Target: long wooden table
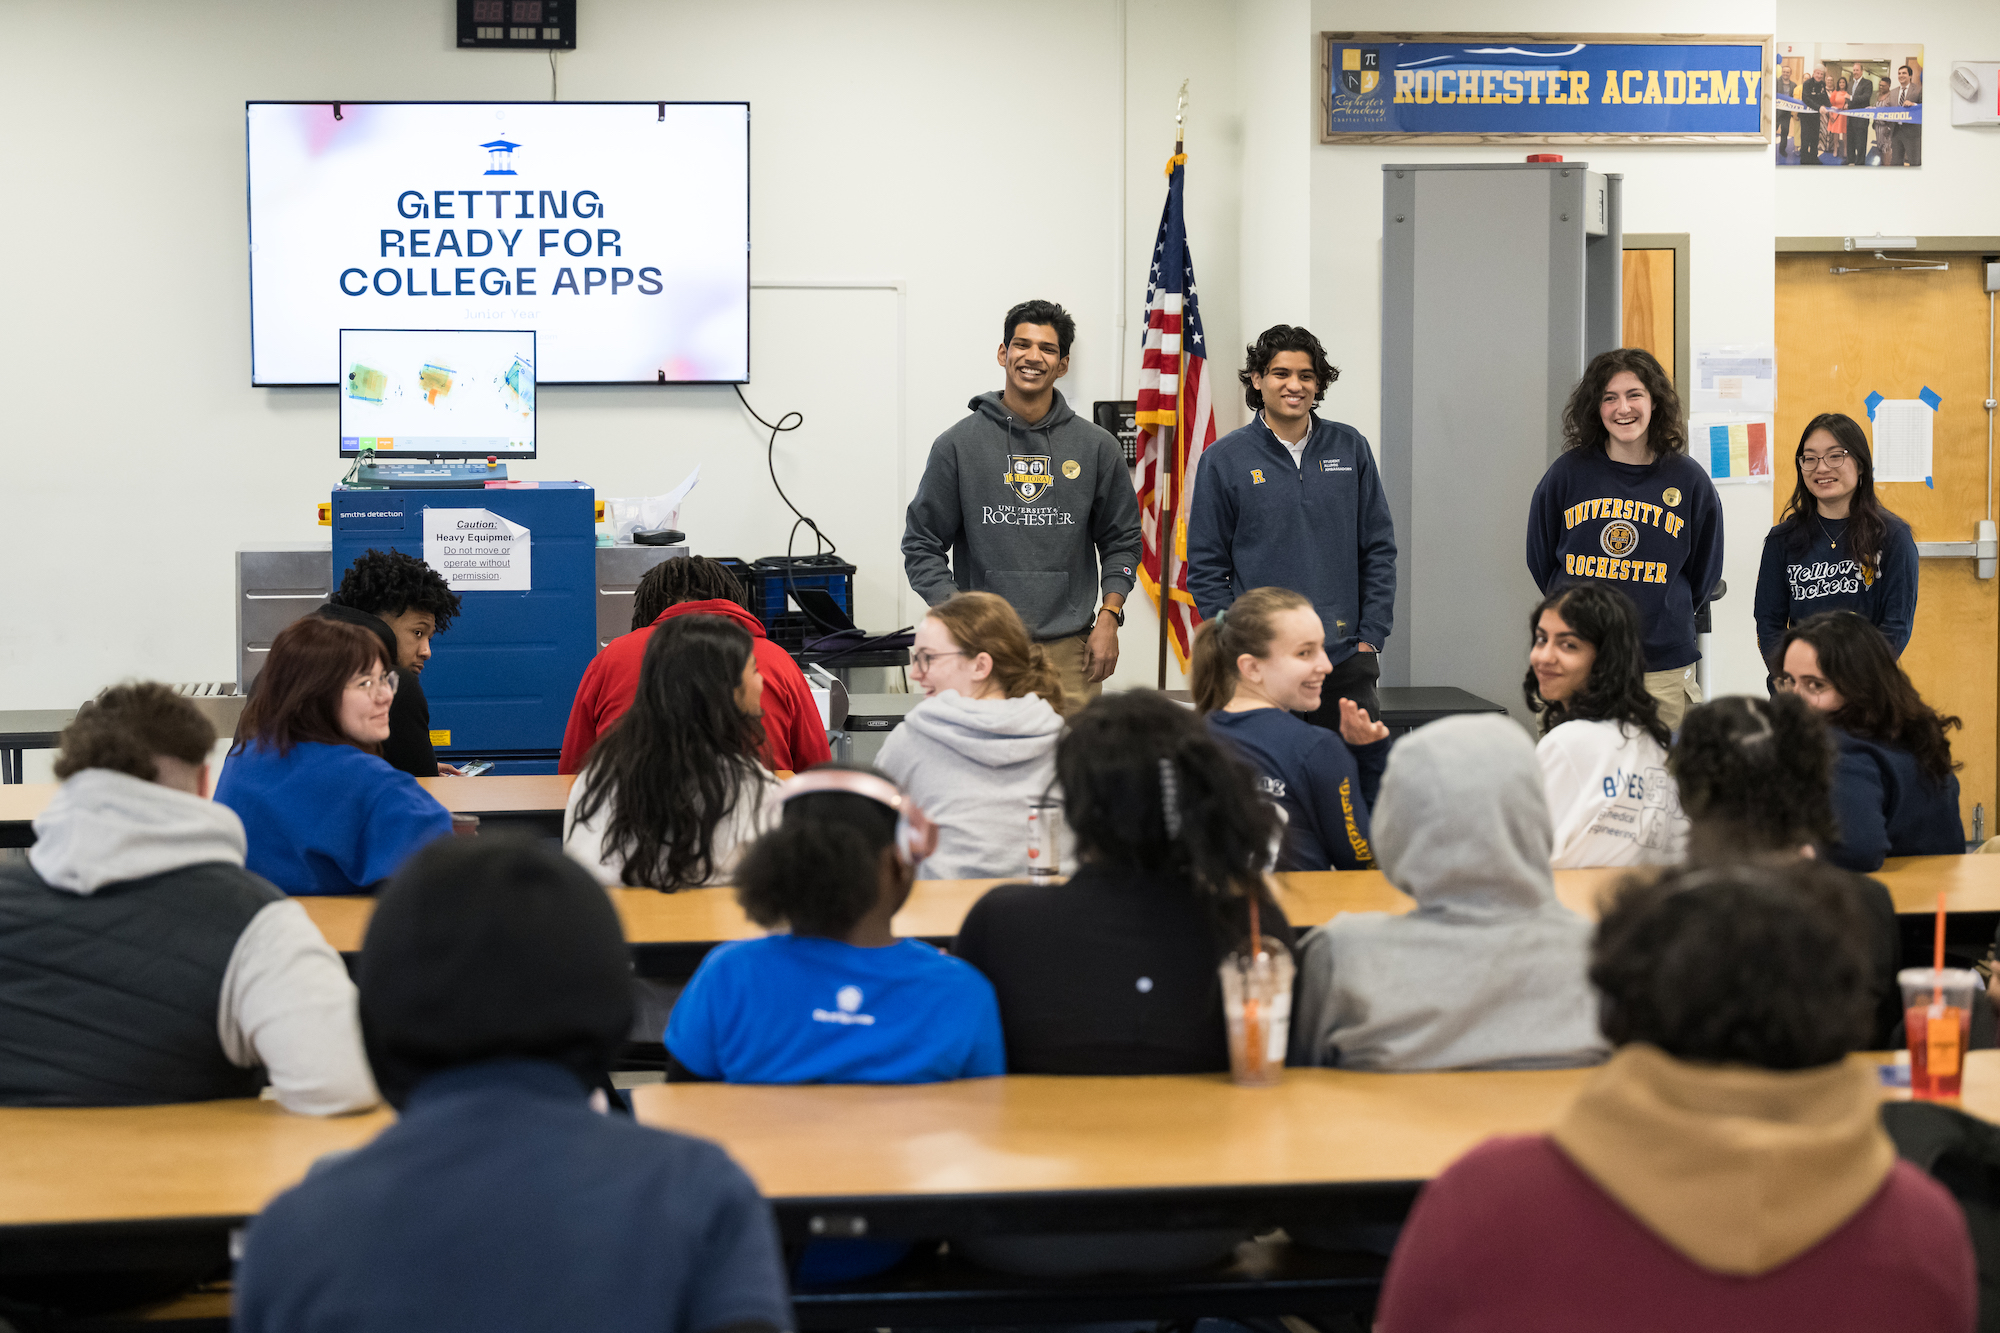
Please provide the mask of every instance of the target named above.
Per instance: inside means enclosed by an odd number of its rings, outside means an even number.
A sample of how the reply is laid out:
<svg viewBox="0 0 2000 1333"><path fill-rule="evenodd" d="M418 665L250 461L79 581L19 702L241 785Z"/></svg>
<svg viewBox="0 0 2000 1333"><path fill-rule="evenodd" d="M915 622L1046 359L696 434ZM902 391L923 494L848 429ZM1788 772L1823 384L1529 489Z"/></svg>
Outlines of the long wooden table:
<svg viewBox="0 0 2000 1333"><path fill-rule="evenodd" d="M644 889L611 890L629 942L641 946L705 946L764 934L740 912L731 888L717 887L666 894ZM1941 890L1952 913L2000 912L2000 855L1893 859L1876 877L1888 886L1899 912L1920 915L1934 911ZM1378 871L1353 872L1295 872L1279 875L1282 904L1295 927L1318 925L1343 912L1409 912L1415 905ZM954 936L971 904L1002 879L920 881L893 924L899 936L943 940ZM300 899L334 947L344 952L358 951L373 907L372 898L322 897ZM1577 912L1595 920L1601 897L1623 877L1618 870L1588 869L1555 871L1558 896Z"/></svg>

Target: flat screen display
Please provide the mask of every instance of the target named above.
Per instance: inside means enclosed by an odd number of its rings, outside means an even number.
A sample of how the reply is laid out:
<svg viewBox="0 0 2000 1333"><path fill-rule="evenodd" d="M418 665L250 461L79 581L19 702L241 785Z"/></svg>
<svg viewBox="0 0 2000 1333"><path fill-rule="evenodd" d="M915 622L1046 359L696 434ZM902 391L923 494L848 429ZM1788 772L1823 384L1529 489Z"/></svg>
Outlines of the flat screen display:
<svg viewBox="0 0 2000 1333"><path fill-rule="evenodd" d="M747 103L247 103L252 384L335 384L343 378L338 331L359 328L501 328L538 333L542 383L746 383L749 375L749 109Z"/></svg>
<svg viewBox="0 0 2000 1333"><path fill-rule="evenodd" d="M343 329L338 331L340 452L344 457L374 450L381 462L400 457L535 459L536 332L529 330L425 330Z"/></svg>

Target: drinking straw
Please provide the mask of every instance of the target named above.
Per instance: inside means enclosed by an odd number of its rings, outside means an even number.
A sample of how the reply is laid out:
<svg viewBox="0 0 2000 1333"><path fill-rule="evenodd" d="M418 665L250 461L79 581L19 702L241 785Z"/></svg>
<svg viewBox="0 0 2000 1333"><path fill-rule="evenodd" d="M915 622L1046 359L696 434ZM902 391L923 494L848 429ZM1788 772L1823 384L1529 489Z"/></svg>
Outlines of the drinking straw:
<svg viewBox="0 0 2000 1333"><path fill-rule="evenodd" d="M1945 962L1946 894L1941 889L1938 896L1934 941L1934 1005L1942 1005L1942 974Z"/></svg>
<svg viewBox="0 0 2000 1333"><path fill-rule="evenodd" d="M1257 975L1257 962L1261 955L1261 937L1258 896L1253 890L1249 897L1250 949L1248 957L1249 966L1244 976L1243 1017L1244 1032L1243 1039L1246 1071L1261 1071L1264 1057L1263 1053L1264 1043L1260 1031L1260 1003L1253 991L1254 981Z"/></svg>

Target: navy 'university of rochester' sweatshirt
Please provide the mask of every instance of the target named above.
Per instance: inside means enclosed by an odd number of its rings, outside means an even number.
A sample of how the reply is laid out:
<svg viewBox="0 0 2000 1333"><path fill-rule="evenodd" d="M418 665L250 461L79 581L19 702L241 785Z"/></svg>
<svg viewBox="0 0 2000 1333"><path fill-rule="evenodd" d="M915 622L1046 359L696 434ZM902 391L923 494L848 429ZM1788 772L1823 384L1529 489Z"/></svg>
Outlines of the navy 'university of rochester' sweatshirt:
<svg viewBox="0 0 2000 1333"><path fill-rule="evenodd" d="M1393 523L1371 448L1353 427L1312 416L1312 428L1298 463L1259 415L1215 442L1201 455L1187 537L1188 586L1203 619L1213 619L1246 590L1267 586L1287 588L1311 599L1322 622L1329 659L1337 663L1352 655L1361 641L1382 650L1392 628L1396 575Z"/></svg>
<svg viewBox="0 0 2000 1333"><path fill-rule="evenodd" d="M1769 663L1788 628L1821 611L1851 610L1881 630L1893 653L1900 657L1911 635L1919 581L1918 554L1910 525L1885 511L1886 530L1878 560L1871 564L1857 560L1848 544L1849 520L1831 520L1803 514L1772 528L1765 541L1754 599L1754 612L1760 653Z"/></svg>
<svg viewBox="0 0 2000 1333"><path fill-rule="evenodd" d="M1639 610L1646 671L1680 669L1700 659L1694 617L1722 576L1724 523L1714 486L1700 465L1683 453L1667 453L1644 465L1618 463L1598 447L1568 450L1549 466L1532 497L1526 543L1528 570L1545 594L1565 584L1587 580L1606 580L1631 598Z"/></svg>
<svg viewBox="0 0 2000 1333"><path fill-rule="evenodd" d="M961 590L988 590L1008 600L1038 643L1070 637L1091 629L1101 594L1130 594L1141 553L1141 528L1136 496L1116 439L1107 432L1074 414L1059 391L1041 420L1026 423L1007 409L999 392L987 392L970 400L971 414L938 436L908 511L902 547L909 584L933 607Z"/></svg>
<svg viewBox="0 0 2000 1333"><path fill-rule="evenodd" d="M1287 820L1277 871L1308 871L1372 869L1375 865L1370 844L1370 811L1376 799L1391 745L1389 738L1350 749L1339 735L1278 708L1260 708L1234 713L1218 710L1206 717L1212 732L1234 748L1256 772L1260 791L1284 810Z"/></svg>
<svg viewBox="0 0 2000 1333"><path fill-rule="evenodd" d="M1947 774L1944 783L1934 782L1922 771L1914 754L1898 745L1855 736L1837 727L1829 728L1838 748L1831 793L1839 839L1825 849L1826 859L1843 868L1863 872L1878 870L1889 856L1963 854L1966 844L1960 810L1960 788L1956 774Z"/></svg>

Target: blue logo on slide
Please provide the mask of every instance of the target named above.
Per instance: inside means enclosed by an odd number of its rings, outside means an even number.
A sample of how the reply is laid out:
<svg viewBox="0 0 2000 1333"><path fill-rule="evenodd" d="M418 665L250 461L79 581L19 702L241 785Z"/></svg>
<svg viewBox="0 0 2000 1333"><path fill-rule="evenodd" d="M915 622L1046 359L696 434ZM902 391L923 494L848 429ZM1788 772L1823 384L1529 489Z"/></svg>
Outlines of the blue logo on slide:
<svg viewBox="0 0 2000 1333"><path fill-rule="evenodd" d="M513 175L518 174L511 168L511 152L521 146L503 138L485 143L479 146L490 153L490 165L484 175Z"/></svg>

